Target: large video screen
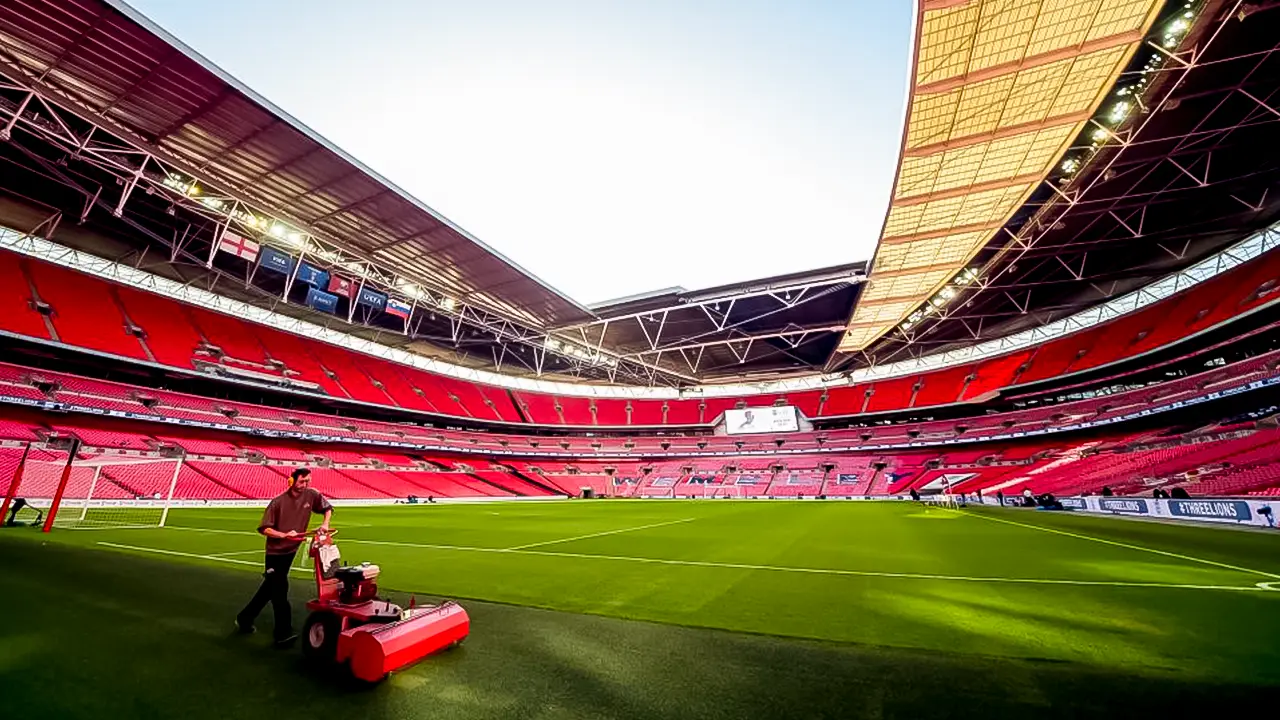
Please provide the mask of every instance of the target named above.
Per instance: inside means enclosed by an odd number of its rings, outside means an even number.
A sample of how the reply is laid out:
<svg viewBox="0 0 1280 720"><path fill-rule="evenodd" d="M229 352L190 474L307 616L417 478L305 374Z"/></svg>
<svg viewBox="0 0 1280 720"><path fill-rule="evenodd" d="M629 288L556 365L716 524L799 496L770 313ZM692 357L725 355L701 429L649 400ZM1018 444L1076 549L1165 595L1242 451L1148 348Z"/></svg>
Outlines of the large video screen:
<svg viewBox="0 0 1280 720"><path fill-rule="evenodd" d="M725 410L726 431L729 435L762 433L795 432L799 430L798 415L795 407L788 406L784 407L762 407L739 410Z"/></svg>

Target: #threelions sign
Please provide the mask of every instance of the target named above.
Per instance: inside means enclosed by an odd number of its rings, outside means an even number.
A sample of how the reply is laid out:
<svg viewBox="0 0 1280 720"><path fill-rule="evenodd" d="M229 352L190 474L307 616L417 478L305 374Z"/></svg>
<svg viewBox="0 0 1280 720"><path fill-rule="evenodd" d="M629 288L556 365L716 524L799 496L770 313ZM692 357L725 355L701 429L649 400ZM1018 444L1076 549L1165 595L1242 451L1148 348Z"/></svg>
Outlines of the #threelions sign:
<svg viewBox="0 0 1280 720"><path fill-rule="evenodd" d="M798 418L795 406L764 407L725 411L725 420L726 432L730 435L764 433L795 432L799 430Z"/></svg>

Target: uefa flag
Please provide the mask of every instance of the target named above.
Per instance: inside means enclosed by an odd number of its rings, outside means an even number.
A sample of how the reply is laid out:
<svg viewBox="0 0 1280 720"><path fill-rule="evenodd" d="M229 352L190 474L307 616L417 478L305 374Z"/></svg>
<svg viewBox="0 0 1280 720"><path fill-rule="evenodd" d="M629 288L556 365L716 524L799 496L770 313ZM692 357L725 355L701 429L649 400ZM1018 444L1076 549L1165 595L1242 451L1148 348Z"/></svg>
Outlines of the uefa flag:
<svg viewBox="0 0 1280 720"><path fill-rule="evenodd" d="M373 308L377 310L384 310L386 305L387 297L386 295L371 288L365 287L360 289L360 291L355 303L365 305Z"/></svg>
<svg viewBox="0 0 1280 720"><path fill-rule="evenodd" d="M228 231L223 233L217 247L220 251L232 254L252 262L257 259L259 251L259 244Z"/></svg>

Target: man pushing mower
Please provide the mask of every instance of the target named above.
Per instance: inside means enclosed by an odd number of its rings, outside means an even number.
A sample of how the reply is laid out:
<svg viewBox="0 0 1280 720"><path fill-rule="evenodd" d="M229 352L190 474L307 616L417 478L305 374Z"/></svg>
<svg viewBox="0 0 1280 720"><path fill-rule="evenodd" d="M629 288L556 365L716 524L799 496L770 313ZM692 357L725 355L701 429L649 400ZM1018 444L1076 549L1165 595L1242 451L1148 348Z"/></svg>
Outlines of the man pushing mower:
<svg viewBox="0 0 1280 720"><path fill-rule="evenodd" d="M288 576L298 550L306 536L311 514L324 514L320 529L328 530L333 508L324 496L310 487L310 469L298 468L291 473L288 489L269 503L258 526L258 532L266 536L265 569L262 582L254 596L236 618L236 625L239 632L247 634L255 631L253 623L269 601L273 605L274 619L274 636L276 645L282 647L292 644L297 638L292 626L292 610L288 598Z"/></svg>

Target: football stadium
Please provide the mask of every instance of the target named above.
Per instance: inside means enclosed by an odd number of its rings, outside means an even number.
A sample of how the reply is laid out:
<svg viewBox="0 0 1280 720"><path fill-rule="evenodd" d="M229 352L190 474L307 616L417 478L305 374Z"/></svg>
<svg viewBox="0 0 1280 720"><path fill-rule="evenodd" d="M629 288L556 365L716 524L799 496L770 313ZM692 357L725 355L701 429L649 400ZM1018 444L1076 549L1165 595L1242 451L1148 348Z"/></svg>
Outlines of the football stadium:
<svg viewBox="0 0 1280 720"><path fill-rule="evenodd" d="M282 715L392 718L1154 717L1273 711L1280 691L1280 126L1280 4L1269 0L913 0L910 71L896 172L875 251L863 261L696 290L673 288L587 306L544 282L277 107L121 0L0 1L0 594L0 699L11 716L240 718Z"/></svg>

